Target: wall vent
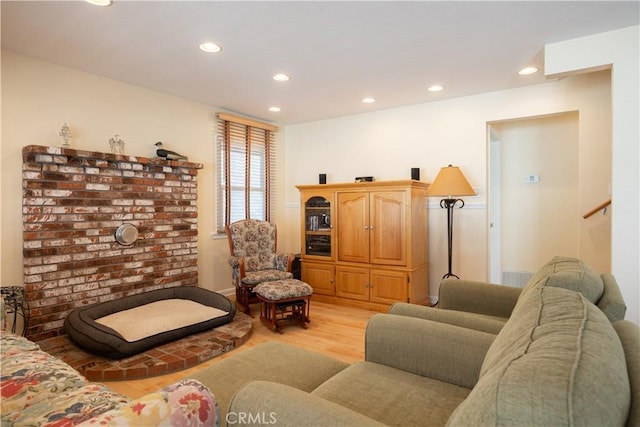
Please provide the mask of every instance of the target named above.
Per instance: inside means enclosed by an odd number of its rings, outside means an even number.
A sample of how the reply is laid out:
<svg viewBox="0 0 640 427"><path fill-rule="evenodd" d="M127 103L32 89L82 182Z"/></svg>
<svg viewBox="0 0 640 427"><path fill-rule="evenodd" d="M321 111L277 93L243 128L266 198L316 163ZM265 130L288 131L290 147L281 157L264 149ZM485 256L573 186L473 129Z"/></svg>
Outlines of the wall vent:
<svg viewBox="0 0 640 427"><path fill-rule="evenodd" d="M534 274L533 272L513 271L502 271L502 284L522 288L531 278Z"/></svg>

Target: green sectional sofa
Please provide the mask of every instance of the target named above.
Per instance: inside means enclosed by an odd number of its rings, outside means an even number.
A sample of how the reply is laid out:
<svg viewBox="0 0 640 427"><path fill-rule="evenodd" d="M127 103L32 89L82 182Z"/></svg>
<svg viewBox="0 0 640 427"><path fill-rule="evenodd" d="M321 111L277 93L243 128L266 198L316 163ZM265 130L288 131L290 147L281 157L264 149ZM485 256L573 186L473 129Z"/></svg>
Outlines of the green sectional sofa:
<svg viewBox="0 0 640 427"><path fill-rule="evenodd" d="M439 311L413 304L395 303L388 312L395 314L411 316L447 323L497 334L502 328L510 316L521 294L544 281L546 286L559 287L579 292L588 300L597 306L607 317L612 322L625 319L626 305L614 276L607 273L599 274L580 259L556 256L539 269L522 288L458 279L444 279L440 285L438 305Z"/></svg>
<svg viewBox="0 0 640 427"><path fill-rule="evenodd" d="M299 387L288 379L287 368L271 370L267 378L255 375L275 359L286 360L289 347L283 345L261 360L261 346L252 349L254 362L248 367L234 366L234 356L208 369L207 378L199 377L216 395L225 394L233 397L219 400L228 425L339 426L395 425L402 426L640 426L640 330L636 324L623 320L611 321L603 308L589 300L600 301L605 293L603 284L573 281L575 277L587 275L573 271L576 264L555 259L553 267L538 275L514 297L511 309L505 312L499 327L494 333L471 327L473 317L461 310L451 310L451 318L444 322L416 315L387 313L373 315L366 328L364 361L342 368L337 365L335 374L324 368L314 383ZM304 357L297 356L296 377L311 375L316 366L326 366L323 360L305 364ZM230 387L214 379L223 371L236 382ZM440 308L417 307L415 311L446 311ZM463 324L453 324L456 312ZM481 324L489 314L476 317Z"/></svg>

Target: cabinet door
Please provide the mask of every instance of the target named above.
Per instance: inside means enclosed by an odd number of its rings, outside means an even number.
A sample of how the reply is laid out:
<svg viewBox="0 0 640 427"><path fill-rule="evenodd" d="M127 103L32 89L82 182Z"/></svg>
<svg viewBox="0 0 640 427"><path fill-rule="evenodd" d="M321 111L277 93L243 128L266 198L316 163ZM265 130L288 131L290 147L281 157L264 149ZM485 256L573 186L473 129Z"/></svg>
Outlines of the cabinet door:
<svg viewBox="0 0 640 427"><path fill-rule="evenodd" d="M344 261L369 263L369 193L347 192L337 194L338 259Z"/></svg>
<svg viewBox="0 0 640 427"><path fill-rule="evenodd" d="M319 294L331 296L335 296L334 275L334 268L333 264L318 263L302 261L302 270L301 274L302 280L312 286L315 294Z"/></svg>
<svg viewBox="0 0 640 427"><path fill-rule="evenodd" d="M406 234L407 224L407 193L403 191L391 191L387 192L371 192L371 224L369 228L371 243L370 262L375 264L394 265L406 265L407 255L407 238Z"/></svg>
<svg viewBox="0 0 640 427"><path fill-rule="evenodd" d="M367 268L352 267L348 266L336 266L336 296L346 298L364 301L369 301L369 269Z"/></svg>
<svg viewBox="0 0 640 427"><path fill-rule="evenodd" d="M370 273L370 302L390 304L397 301L408 302L408 284L407 273L403 272L372 269Z"/></svg>
<svg viewBox="0 0 640 427"><path fill-rule="evenodd" d="M302 215L301 219L302 223L302 257L309 258L320 260L335 260L335 247L334 228L332 222L334 199L334 192L319 192L306 192L302 193Z"/></svg>

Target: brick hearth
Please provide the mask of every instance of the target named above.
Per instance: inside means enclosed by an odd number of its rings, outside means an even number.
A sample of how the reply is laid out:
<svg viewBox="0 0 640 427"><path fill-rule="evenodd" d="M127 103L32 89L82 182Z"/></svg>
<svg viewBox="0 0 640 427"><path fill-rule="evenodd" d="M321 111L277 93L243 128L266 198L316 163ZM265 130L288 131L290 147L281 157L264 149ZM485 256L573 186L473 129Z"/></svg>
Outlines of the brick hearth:
<svg viewBox="0 0 640 427"><path fill-rule="evenodd" d="M75 308L150 290L176 286L196 286L198 282L197 259L197 173L202 164L41 146L23 147L23 249L25 290L31 313L27 336L36 341L61 335L64 320L69 312ZM139 231L138 241L126 247L116 242L114 232L123 223L133 224Z"/></svg>
<svg viewBox="0 0 640 427"><path fill-rule="evenodd" d="M249 339L252 331L252 318L246 314L238 312L232 322L214 329L193 335L159 346L139 354L119 360L114 360L90 354L74 345L66 335L58 336L37 342L42 350L59 358L77 370L90 381L105 381L138 379L167 374L189 368L239 347Z"/></svg>

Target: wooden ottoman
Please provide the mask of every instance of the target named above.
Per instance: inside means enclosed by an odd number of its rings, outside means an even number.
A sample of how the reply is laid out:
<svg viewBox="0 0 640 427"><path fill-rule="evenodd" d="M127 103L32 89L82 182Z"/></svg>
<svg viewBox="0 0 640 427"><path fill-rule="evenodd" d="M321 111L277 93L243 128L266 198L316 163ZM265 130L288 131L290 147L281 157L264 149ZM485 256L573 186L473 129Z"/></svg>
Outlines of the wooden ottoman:
<svg viewBox="0 0 640 427"><path fill-rule="evenodd" d="M306 329L307 325L310 321L309 315L310 303L310 298L313 292L312 287L306 283L296 279L285 279L276 281L264 282L255 286L253 290L260 301L261 309L260 319L269 329L282 333L281 323L284 321L290 321L295 322Z"/></svg>

